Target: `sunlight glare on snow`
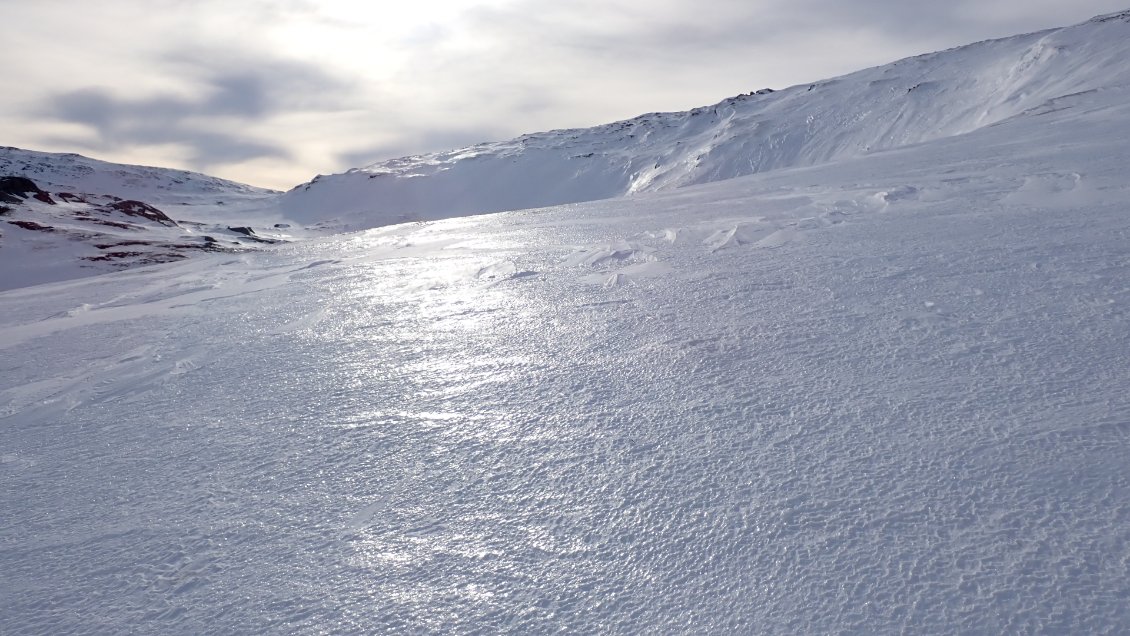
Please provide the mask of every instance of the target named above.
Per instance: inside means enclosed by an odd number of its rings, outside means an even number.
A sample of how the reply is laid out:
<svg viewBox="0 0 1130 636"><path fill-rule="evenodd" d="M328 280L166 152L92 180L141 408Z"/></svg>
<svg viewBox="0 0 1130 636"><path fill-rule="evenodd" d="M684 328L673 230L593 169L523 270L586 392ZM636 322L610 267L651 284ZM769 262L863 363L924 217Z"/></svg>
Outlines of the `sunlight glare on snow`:
<svg viewBox="0 0 1130 636"><path fill-rule="evenodd" d="M516 370L530 365L529 356L505 356L487 343L505 333L521 339L525 327L549 311L526 293L527 284L536 284L537 272L521 270L509 256L513 240L482 232L480 224L475 231L450 232L460 221L451 221L441 233L429 224L407 224L360 233L349 241L356 265L352 274L336 283L334 292L341 307L330 312L343 317L334 330L334 337L349 337L359 352L370 352L342 362L344 385L355 387L386 381L391 373L406 379L395 402L422 398L444 400L445 409L432 411L410 411L382 404L349 427L381 426L388 421L410 422L415 430L441 431L449 439L492 439L499 443L517 436L503 410L497 407L469 409L449 408L489 388L523 381ZM390 350L400 350L403 361L399 369L391 370L371 362L385 358ZM433 351L454 345L458 355L435 357Z"/></svg>

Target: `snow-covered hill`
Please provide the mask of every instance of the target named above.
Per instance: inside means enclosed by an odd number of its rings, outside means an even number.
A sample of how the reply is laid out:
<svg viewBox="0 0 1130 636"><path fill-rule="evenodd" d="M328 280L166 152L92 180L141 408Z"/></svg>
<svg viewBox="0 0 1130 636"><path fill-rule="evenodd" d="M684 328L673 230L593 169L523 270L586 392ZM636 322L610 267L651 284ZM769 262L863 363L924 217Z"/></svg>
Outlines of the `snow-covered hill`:
<svg viewBox="0 0 1130 636"><path fill-rule="evenodd" d="M1096 18L1080 25L974 44L938 53L919 56L834 79L773 92L759 91L688 112L651 114L591 129L553 131L452 151L385 161L339 175L321 176L286 193L282 205L288 216L304 223L335 222L351 227L371 227L408 220L431 219L593 200L709 182L788 167L815 165L970 132L1016 117L1038 117L1061 108L1085 104L1093 93L1125 87L1130 80L1130 11Z"/></svg>
<svg viewBox="0 0 1130 636"><path fill-rule="evenodd" d="M32 180L45 190L111 195L124 199L143 200L156 205L176 206L197 205L221 205L233 199L266 197L276 193L272 191L189 171L165 168L110 163L70 153L50 153L0 146L0 175L21 176Z"/></svg>
<svg viewBox="0 0 1130 636"><path fill-rule="evenodd" d="M107 163L73 154L44 153L7 147L0 149L0 290L80 277L136 266L179 260L203 251L229 251L253 248L288 238L292 229L276 227L275 209L278 193L187 171Z"/></svg>

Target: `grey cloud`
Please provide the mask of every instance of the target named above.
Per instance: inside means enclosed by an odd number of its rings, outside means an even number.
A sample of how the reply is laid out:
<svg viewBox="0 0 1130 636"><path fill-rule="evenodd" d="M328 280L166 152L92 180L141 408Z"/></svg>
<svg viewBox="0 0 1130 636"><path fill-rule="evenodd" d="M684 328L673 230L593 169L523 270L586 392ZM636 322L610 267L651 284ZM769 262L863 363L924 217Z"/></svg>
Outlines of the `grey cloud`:
<svg viewBox="0 0 1130 636"><path fill-rule="evenodd" d="M289 159L293 158L292 153L281 145L221 134L197 132L188 140L194 151L193 163L201 167L214 164L236 163L257 158L276 158ZM183 137L167 139L168 142L184 141Z"/></svg>
<svg viewBox="0 0 1130 636"><path fill-rule="evenodd" d="M335 109L355 98L349 82L318 67L289 60L229 52L217 52L209 50L186 50L164 56L161 64L190 78L196 77L207 86L208 98L199 106L202 111L255 118L284 111Z"/></svg>
<svg viewBox="0 0 1130 636"><path fill-rule="evenodd" d="M115 149L131 145L151 145L173 143L185 144L192 149L191 161L197 170L212 164L228 163L259 157L289 158L290 154L281 146L234 135L223 135L186 122L189 117L227 114L230 104L220 109L201 108L201 104L174 97L160 97L141 99L118 98L104 89L83 89L54 96L47 113L63 121L88 125L95 129L102 149Z"/></svg>
<svg viewBox="0 0 1130 636"><path fill-rule="evenodd" d="M48 99L41 114L63 121L87 125L95 130L104 149L114 149L126 146L177 143L191 147L193 168L202 169L210 165L237 162L261 157L290 159L291 155L281 144L252 138L231 129L229 118L251 122L288 112L342 108L352 95L344 82L317 69L287 61L271 60L243 60L233 64L202 56L182 53L165 59L166 66L173 66L185 77L198 79L203 88L198 96L164 95L141 97L122 96L105 88L84 88L57 94Z"/></svg>
<svg viewBox="0 0 1130 636"><path fill-rule="evenodd" d="M839 48L835 35L870 32L892 43L921 43L921 52L932 51L934 46L954 45L1062 24L1048 19L1047 10L1028 18L1029 0L957 0L941 3L894 0L860 0L854 3L837 0L717 0L707 3L682 0L654 0L643 10L635 3L584 0L548 5L538 0L525 0L505 7L482 8L468 14L473 29L493 33L508 41L525 41L537 49L559 48L607 59L644 63L649 59L685 59L688 63L711 64L710 54L731 52L769 43L786 52L790 40L832 35L825 43L828 57L850 53ZM1095 14L1109 9L1109 0L1091 0ZM988 16L1005 14L1017 17L1004 26ZM1079 2L1064 15L1078 13Z"/></svg>

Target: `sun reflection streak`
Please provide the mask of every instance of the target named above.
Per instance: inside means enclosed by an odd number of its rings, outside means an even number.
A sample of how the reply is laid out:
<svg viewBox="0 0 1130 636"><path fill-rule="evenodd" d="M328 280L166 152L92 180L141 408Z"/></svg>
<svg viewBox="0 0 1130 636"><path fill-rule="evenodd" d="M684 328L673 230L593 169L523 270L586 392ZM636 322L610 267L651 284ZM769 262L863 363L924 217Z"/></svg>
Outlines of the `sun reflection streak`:
<svg viewBox="0 0 1130 636"><path fill-rule="evenodd" d="M563 469L555 445L564 441L576 445L584 432L543 417L534 395L551 362L538 357L555 333L558 308L547 304L541 263L527 261L514 234L492 235L490 223L444 222L442 233L427 224L401 226L362 233L352 239L329 285L334 306L325 308L323 324L304 333L333 347L337 358L328 390L352 405L351 415L333 424L341 438L364 448L366 470L350 480L363 495L352 500L342 556L349 566L365 571L369 594L406 611L432 606L457 607L487 615L513 592L512 574L524 567L512 560L513 551L555 558L580 558L591 546L580 537L538 520L538 510L560 503L558 496L537 487L535 500L521 502L508 484L516 478L538 481ZM498 571L491 584L467 572Z"/></svg>

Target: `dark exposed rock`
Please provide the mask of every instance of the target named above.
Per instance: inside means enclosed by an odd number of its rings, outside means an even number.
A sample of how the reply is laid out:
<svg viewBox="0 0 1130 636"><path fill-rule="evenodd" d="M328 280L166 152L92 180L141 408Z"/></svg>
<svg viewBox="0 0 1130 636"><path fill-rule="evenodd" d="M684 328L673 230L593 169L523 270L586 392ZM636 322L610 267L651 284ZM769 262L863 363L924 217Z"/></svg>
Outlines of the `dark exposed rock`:
<svg viewBox="0 0 1130 636"><path fill-rule="evenodd" d="M90 262L104 262L119 269L124 269L129 267L167 263L182 260L188 257L184 254L165 252L142 253L138 252L112 252L95 256L83 257L82 260Z"/></svg>
<svg viewBox="0 0 1130 636"><path fill-rule="evenodd" d="M146 254L143 252L121 251L116 251L114 252L109 252L95 256L84 257L84 260L93 261L108 261L141 256Z"/></svg>
<svg viewBox="0 0 1130 636"><path fill-rule="evenodd" d="M27 198L27 195L41 191L33 181L24 177L10 176L0 177L0 194L14 195L23 198Z"/></svg>
<svg viewBox="0 0 1130 636"><path fill-rule="evenodd" d="M107 205L106 209L120 212L129 216L134 216L157 222L163 225L173 227L177 226L176 222L158 209L144 202L133 200L121 200Z"/></svg>
<svg viewBox="0 0 1130 636"><path fill-rule="evenodd" d="M204 241L203 245L193 245L192 247L209 251L225 251L226 249L220 244L218 240L211 236L206 235L202 237Z"/></svg>
<svg viewBox="0 0 1130 636"><path fill-rule="evenodd" d="M178 250L200 250L212 252L221 252L242 251L238 249L228 248L223 246L218 242L213 241L202 243L173 243L159 244L162 248Z"/></svg>
<svg viewBox="0 0 1130 636"><path fill-rule="evenodd" d="M1125 11L1099 16L1095 17L1090 21L1097 23L1101 23L1119 20L1130 22L1130 10Z"/></svg>
<svg viewBox="0 0 1130 636"><path fill-rule="evenodd" d="M143 230L144 228L140 226L128 223L99 219L91 219L92 222L110 227L114 227L119 229L134 230Z"/></svg>
<svg viewBox="0 0 1130 636"><path fill-rule="evenodd" d="M274 244L280 242L276 240L264 238L258 236L251 227L243 226L234 227L228 226L227 230L246 236L255 242L267 244Z"/></svg>
<svg viewBox="0 0 1130 636"><path fill-rule="evenodd" d="M54 205L55 201L44 191L39 188L35 183L26 177L10 176L0 177L0 202L9 203L20 203L31 196L43 202Z"/></svg>
<svg viewBox="0 0 1130 636"><path fill-rule="evenodd" d="M127 240L111 243L96 244L94 245L97 249L104 250L119 247L146 245L150 245L151 243L147 241L135 240Z"/></svg>
<svg viewBox="0 0 1130 636"><path fill-rule="evenodd" d="M139 225L116 221L92 217L84 211L74 213L75 218L84 222L91 223L128 230L144 230L145 228Z"/></svg>
<svg viewBox="0 0 1130 636"><path fill-rule="evenodd" d="M52 226L43 225L32 221L20 220L13 220L8 222L8 223L27 230L47 232L55 232L57 229Z"/></svg>

